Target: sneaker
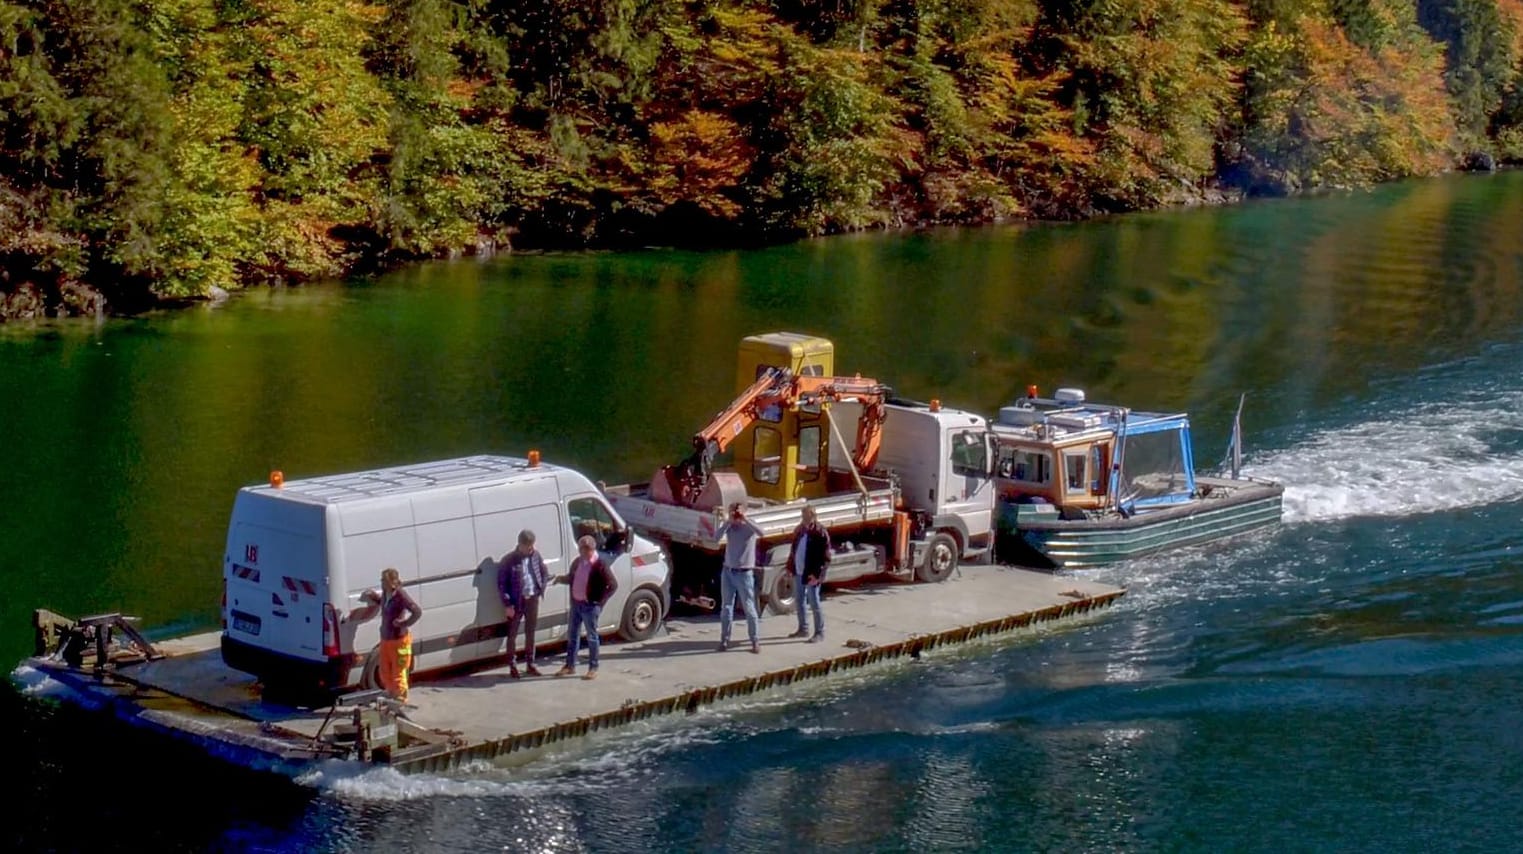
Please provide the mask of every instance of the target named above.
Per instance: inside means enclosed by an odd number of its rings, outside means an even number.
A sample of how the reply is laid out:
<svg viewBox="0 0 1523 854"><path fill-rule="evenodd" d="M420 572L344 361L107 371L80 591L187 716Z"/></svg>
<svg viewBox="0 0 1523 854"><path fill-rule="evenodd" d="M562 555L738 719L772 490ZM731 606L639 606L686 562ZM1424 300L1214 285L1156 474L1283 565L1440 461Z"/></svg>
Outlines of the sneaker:
<svg viewBox="0 0 1523 854"><path fill-rule="evenodd" d="M809 635L806 629L799 629L794 632L786 636L791 639L796 638L803 638Z"/></svg>
<svg viewBox="0 0 1523 854"><path fill-rule="evenodd" d="M592 680L596 678L598 673L597 669L593 668L588 670L582 677L583 680Z"/></svg>
<svg viewBox="0 0 1523 854"><path fill-rule="evenodd" d="M554 674L558 677L561 677L571 675L575 675L575 668L567 664Z"/></svg>
<svg viewBox="0 0 1523 854"><path fill-rule="evenodd" d="M521 674L520 673L516 666L510 666L509 675L510 679L520 679Z"/></svg>
<svg viewBox="0 0 1523 854"><path fill-rule="evenodd" d="M717 647L717 651L724 652L728 650L729 646L729 641L721 641Z"/></svg>
<svg viewBox="0 0 1523 854"><path fill-rule="evenodd" d="M532 677L538 677L543 675L533 664L529 664L524 671L525 674Z"/></svg>
<svg viewBox="0 0 1523 854"><path fill-rule="evenodd" d="M759 643L752 641L750 648L750 652L754 654L759 654L760 652Z"/></svg>
<svg viewBox="0 0 1523 854"><path fill-rule="evenodd" d="M824 638L823 634L813 634L808 640L809 643L816 643L823 642Z"/></svg>

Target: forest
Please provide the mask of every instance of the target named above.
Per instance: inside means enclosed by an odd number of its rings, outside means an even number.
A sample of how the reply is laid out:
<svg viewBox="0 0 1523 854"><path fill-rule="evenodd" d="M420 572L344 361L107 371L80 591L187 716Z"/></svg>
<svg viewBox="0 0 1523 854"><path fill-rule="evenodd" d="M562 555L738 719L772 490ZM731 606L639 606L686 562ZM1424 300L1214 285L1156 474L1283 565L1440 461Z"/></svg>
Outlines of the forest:
<svg viewBox="0 0 1523 854"><path fill-rule="evenodd" d="M515 249L760 244L844 231L1019 219L1071 219L1178 204L1339 188L1523 161L1523 0L394 0L0 0L0 317L122 313L260 284L364 274L420 259Z"/></svg>

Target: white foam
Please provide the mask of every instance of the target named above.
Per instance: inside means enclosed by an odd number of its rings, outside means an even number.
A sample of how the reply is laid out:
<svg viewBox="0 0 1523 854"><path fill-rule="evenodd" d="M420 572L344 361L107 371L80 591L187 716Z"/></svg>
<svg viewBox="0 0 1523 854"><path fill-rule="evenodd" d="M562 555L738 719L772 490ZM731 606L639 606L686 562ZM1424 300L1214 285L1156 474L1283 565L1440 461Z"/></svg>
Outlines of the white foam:
<svg viewBox="0 0 1523 854"><path fill-rule="evenodd" d="M103 701L95 696L78 690L68 684L53 678L45 671L26 664L20 664L11 673L12 682L24 696L52 699L88 709L98 709L104 705Z"/></svg>
<svg viewBox="0 0 1523 854"><path fill-rule="evenodd" d="M1453 403L1425 404L1405 409L1401 413L1319 433L1288 449L1255 456L1243 471L1286 484L1284 522L1293 523L1370 516L1401 516L1495 504L1523 498L1523 450L1494 451L1486 439L1499 431L1523 431L1523 392L1515 391Z"/></svg>
<svg viewBox="0 0 1523 854"><path fill-rule="evenodd" d="M633 785L637 778L660 766L663 755L718 741L723 726L695 727L688 720L677 725L651 726L640 732L625 731L568 744L554 753L553 762L542 756L528 764L503 766L482 760L454 770L447 775L405 774L391 768L350 761L329 761L317 764L295 778L295 782L345 799L376 802L398 802L440 797L480 797L506 795L543 797L606 790L612 781Z"/></svg>

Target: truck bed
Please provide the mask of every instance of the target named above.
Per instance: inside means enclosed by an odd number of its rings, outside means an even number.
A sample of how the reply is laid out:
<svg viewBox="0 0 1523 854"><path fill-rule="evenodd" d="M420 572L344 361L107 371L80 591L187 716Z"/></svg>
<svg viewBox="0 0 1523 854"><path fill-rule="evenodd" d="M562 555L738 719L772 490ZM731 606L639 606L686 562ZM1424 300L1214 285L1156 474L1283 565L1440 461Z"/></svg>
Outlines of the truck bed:
<svg viewBox="0 0 1523 854"><path fill-rule="evenodd" d="M849 473L833 470L828 475L829 494L820 498L781 503L753 497L747 499L747 517L762 529L764 540L786 537L800 524L805 506L814 508L821 524L830 530L891 522L897 501L897 487L886 477L862 475L865 493L858 490ZM651 499L649 483L608 486L605 493L618 511L637 531L646 536L717 552L723 547L714 534L724 520L724 508L698 509L663 503Z"/></svg>

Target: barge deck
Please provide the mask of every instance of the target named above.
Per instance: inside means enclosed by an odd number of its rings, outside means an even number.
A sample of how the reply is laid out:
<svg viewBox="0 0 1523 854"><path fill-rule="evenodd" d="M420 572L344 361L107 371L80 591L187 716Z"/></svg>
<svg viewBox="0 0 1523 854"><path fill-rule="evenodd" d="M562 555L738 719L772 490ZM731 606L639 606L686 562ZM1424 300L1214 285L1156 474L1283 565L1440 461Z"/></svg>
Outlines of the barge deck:
<svg viewBox="0 0 1523 854"><path fill-rule="evenodd" d="M480 761L507 764L531 760L549 747L650 719L688 713L721 702L1041 625L1067 622L1111 605L1125 591L1091 581L1001 566L965 566L949 580L936 584L879 583L832 591L826 603L827 643L815 644L785 637L796 625L792 615L767 617L760 623L761 653L749 654L743 618L735 621L737 645L718 653L718 618L670 619L665 632L640 643L604 643L598 680L552 677L564 660L563 653L541 651L542 677L511 680L505 666L416 681L405 719L394 719L412 746L377 756L399 771L443 773ZM295 777L334 754L323 748L322 733L333 731L331 710L291 707L264 701L253 678L222 664L215 632L157 643L158 659L114 666L103 678L53 659L33 658L24 663L73 690L61 694L85 706L107 708L117 719L198 745L203 751L236 764Z"/></svg>

